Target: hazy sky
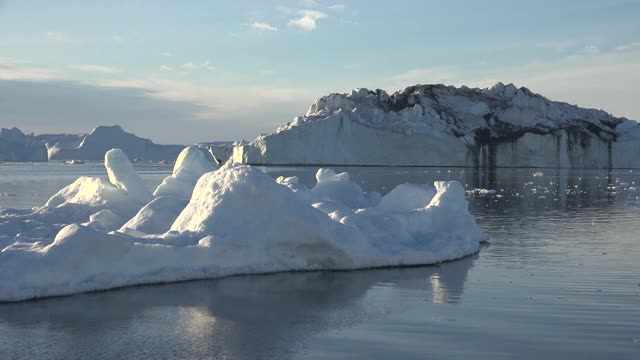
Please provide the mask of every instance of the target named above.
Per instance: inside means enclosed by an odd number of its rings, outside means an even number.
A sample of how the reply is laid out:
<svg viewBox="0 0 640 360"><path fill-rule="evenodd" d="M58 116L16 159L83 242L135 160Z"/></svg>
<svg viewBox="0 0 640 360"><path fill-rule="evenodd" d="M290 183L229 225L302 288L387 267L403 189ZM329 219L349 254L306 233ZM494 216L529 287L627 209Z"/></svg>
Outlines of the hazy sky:
<svg viewBox="0 0 640 360"><path fill-rule="evenodd" d="M403 0L311 1L285 0L187 1L0 0L0 127L15 126L29 132L87 132L99 124L120 124L127 130L161 143L189 143L201 141L250 139L304 113L315 98L330 92L345 92L356 87L381 88L391 92L416 83L439 83L485 87L499 81L525 86L552 99L604 109L616 115L640 120L640 1L618 0L454 1Z"/></svg>

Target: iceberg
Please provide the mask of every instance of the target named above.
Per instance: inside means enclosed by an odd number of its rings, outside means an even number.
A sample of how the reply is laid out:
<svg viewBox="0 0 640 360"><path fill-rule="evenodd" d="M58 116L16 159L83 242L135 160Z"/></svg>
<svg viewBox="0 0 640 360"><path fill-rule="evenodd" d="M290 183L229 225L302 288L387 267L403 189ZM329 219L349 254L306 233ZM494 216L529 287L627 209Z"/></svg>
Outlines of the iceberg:
<svg viewBox="0 0 640 360"><path fill-rule="evenodd" d="M588 109L548 99L525 88L498 83L492 87L483 89L437 85L415 85L390 95L383 90L356 89L346 94L332 94L319 98L304 115L281 127L274 133L260 136L251 142L239 144L233 148L233 162L257 165L319 165L428 166L507 167L618 168L640 167L640 126L636 121L614 116L602 110Z"/></svg>
<svg viewBox="0 0 640 360"><path fill-rule="evenodd" d="M124 131L119 125L112 126L99 126L95 128L88 134L73 135L69 134L53 134L37 136L46 144L49 160L88 160L97 161L102 159L106 151L115 148L119 148L131 159L138 159L156 161L175 159L184 146L180 145L162 145L156 144L149 140Z"/></svg>
<svg viewBox="0 0 640 360"><path fill-rule="evenodd" d="M122 150L112 149L105 154L105 164L109 179L82 177L53 196L43 207L30 210L2 210L0 216L0 301L16 301L134 285L272 272L320 270L343 270L379 267L432 264L460 258L475 253L486 237L469 212L463 187L455 181L443 181L430 185L402 184L385 195L365 192L344 173L336 173L327 169L318 169L315 187L307 188L292 177L274 179L259 169L246 165L228 163L216 169L202 150L187 147L180 155L173 172L153 194L146 188Z"/></svg>
<svg viewBox="0 0 640 360"><path fill-rule="evenodd" d="M20 129L13 127L15 128L0 128L0 161L14 161L18 162L31 161L38 162L47 161L47 151L45 145L36 137L33 134L29 135L25 135Z"/></svg>

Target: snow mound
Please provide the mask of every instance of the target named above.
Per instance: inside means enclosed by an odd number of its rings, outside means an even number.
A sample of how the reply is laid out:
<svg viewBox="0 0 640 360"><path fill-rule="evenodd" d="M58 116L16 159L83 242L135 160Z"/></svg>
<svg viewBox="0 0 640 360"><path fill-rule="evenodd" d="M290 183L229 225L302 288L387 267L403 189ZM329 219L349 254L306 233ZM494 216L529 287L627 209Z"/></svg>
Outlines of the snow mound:
<svg viewBox="0 0 640 360"><path fill-rule="evenodd" d="M139 201L148 197L123 154L117 151L109 151L106 163L112 182L91 178L81 178L52 198L45 207L32 213L12 211L0 213L0 230L4 225L17 231L37 223L52 225L56 231L31 232L29 236L2 237L0 247L0 301L13 301L139 284L283 271L344 269L429 264L455 259L477 252L481 241L486 238L469 212L464 190L458 182L436 182L434 186L403 184L383 198L377 193L366 193L345 174L323 169L318 170L316 186L310 189L298 183L296 178L281 178L277 181L257 168L228 164L215 171L204 173L198 180L189 201L171 196L157 197L145 205ZM83 209L73 216L57 213L71 205ZM175 169L195 169L183 160ZM113 231L129 218L119 231ZM142 194L132 194L135 188Z"/></svg>
<svg viewBox="0 0 640 360"><path fill-rule="evenodd" d="M215 170L217 166L213 161L212 157L208 152L206 153L198 147L190 146L181 151L174 166L172 175L167 177L163 181L157 188L154 193L155 196L171 196L188 200L191 196L194 187L198 179L205 173Z"/></svg>
<svg viewBox="0 0 640 360"><path fill-rule="evenodd" d="M169 230L171 226L188 203L188 200L170 196L160 196L155 199L146 205L132 218L121 227L120 231L126 233L137 235L146 234L162 234Z"/></svg>

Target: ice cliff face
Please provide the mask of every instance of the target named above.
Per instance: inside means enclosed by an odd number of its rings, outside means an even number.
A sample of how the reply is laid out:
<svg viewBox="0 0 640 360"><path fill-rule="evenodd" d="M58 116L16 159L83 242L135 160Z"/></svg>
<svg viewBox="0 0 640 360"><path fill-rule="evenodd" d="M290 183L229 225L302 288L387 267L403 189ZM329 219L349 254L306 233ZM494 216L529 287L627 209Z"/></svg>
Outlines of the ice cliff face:
<svg viewBox="0 0 640 360"><path fill-rule="evenodd" d="M42 142L32 135L26 135L16 127L10 129L6 128L0 129L0 161L47 161L47 152L46 148Z"/></svg>
<svg viewBox="0 0 640 360"><path fill-rule="evenodd" d="M640 167L640 147L637 140L640 136L640 128L635 121L615 117L602 110L586 109L565 103L552 101L527 89L499 83L490 88L477 89L439 85L416 85L390 95L382 90L357 89L348 94L331 94L318 99L310 108L306 114L279 128L276 133L259 137L249 144L235 147L233 157L234 162L256 164L373 165L527 167Z"/></svg>
<svg viewBox="0 0 640 360"><path fill-rule="evenodd" d="M127 156L133 159L137 158L147 160L168 160L175 159L180 152L185 147L178 145L161 145L153 143L151 140L139 137L125 131L119 126L98 126L90 133L81 137L79 144L77 138L72 135L61 136L59 135L48 135L47 145L50 160L70 160L74 159L85 160L101 160L105 152L112 148L119 148L123 150Z"/></svg>

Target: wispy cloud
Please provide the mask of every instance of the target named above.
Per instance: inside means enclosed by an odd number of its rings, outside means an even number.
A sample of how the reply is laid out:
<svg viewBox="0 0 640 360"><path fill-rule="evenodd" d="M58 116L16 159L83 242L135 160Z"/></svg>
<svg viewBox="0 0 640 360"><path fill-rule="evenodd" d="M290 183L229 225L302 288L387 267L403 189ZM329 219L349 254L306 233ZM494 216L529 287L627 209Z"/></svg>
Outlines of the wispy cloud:
<svg viewBox="0 0 640 360"><path fill-rule="evenodd" d="M594 45L587 45L583 47L583 52L587 54L596 54L600 52L600 48L598 46Z"/></svg>
<svg viewBox="0 0 640 360"><path fill-rule="evenodd" d="M214 66L210 64L209 60L206 60L199 63L190 62L184 63L181 67L182 69L187 70L206 70L211 71L216 70Z"/></svg>
<svg viewBox="0 0 640 360"><path fill-rule="evenodd" d="M63 75L59 70L35 66L27 62L23 62L4 58L0 58L0 80L51 80L59 78Z"/></svg>
<svg viewBox="0 0 640 360"><path fill-rule="evenodd" d="M306 9L298 11L299 17L292 19L288 22L288 26L295 27L299 28L305 31L311 31L317 29L317 21L324 18L328 17L327 14L319 11Z"/></svg>
<svg viewBox="0 0 640 360"><path fill-rule="evenodd" d="M337 11L344 11L345 9L345 5L340 4L336 4L328 7L330 10Z"/></svg>
<svg viewBox="0 0 640 360"><path fill-rule="evenodd" d="M71 66L72 69L84 72L104 74L117 74L123 72L119 69L114 67L100 65L86 64L82 64L76 65Z"/></svg>
<svg viewBox="0 0 640 360"><path fill-rule="evenodd" d="M278 31L278 28L268 23L260 22L254 22L248 25L252 30L254 30L260 32L266 32L266 31L270 32L274 32Z"/></svg>
<svg viewBox="0 0 640 360"><path fill-rule="evenodd" d="M318 1L314 0L300 0L300 4L302 4L302 6L309 7L319 7L320 5Z"/></svg>
<svg viewBox="0 0 640 360"><path fill-rule="evenodd" d="M615 50L618 51L628 51L636 49L640 49L640 42L634 42L632 43L622 44L618 46L615 47Z"/></svg>
<svg viewBox="0 0 640 360"><path fill-rule="evenodd" d="M114 43L118 43L119 44L124 42L125 40L125 38L123 36L119 35L113 35L112 37L111 35L111 39Z"/></svg>
<svg viewBox="0 0 640 360"><path fill-rule="evenodd" d="M45 33L45 36L48 40L61 42L64 41L68 40L66 34L65 34L61 32L51 31L49 31Z"/></svg>
<svg viewBox="0 0 640 360"><path fill-rule="evenodd" d="M167 65L162 65L158 68L162 71L171 71L173 70L172 67L171 67Z"/></svg>

